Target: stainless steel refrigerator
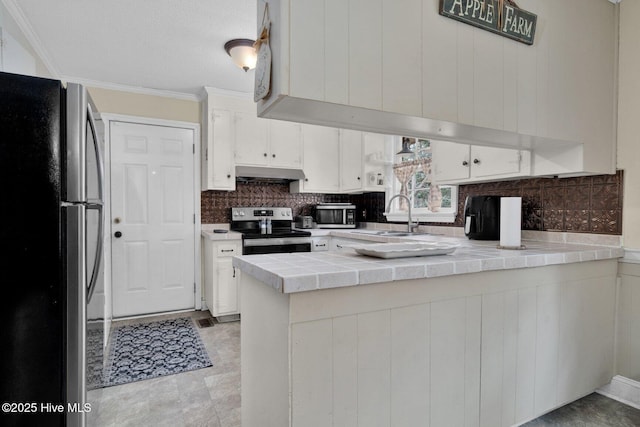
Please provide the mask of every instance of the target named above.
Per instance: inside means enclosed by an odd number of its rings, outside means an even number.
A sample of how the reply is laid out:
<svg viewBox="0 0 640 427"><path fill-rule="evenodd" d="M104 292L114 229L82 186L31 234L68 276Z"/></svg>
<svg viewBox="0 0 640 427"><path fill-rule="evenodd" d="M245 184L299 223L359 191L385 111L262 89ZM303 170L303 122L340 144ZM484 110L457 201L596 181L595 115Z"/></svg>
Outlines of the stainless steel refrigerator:
<svg viewBox="0 0 640 427"><path fill-rule="evenodd" d="M76 426L84 425L86 412L87 363L86 358L87 308L101 272L104 219L103 210L103 165L100 145L96 136L93 114L95 110L85 89L79 85L69 84L65 86L59 81L0 72L0 184L2 189L0 215L0 243L3 249L0 264L0 400L3 405L0 415L0 425Z"/></svg>

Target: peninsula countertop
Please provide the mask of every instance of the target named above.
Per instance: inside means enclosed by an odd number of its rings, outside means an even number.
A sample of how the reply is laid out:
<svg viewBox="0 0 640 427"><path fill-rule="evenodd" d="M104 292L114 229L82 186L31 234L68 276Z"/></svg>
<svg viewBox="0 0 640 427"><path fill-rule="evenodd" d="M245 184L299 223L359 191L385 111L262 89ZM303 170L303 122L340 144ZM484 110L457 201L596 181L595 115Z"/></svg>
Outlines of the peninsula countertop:
<svg viewBox="0 0 640 427"><path fill-rule="evenodd" d="M351 231L333 231L329 234L333 237L357 239L365 243L426 241L456 244L457 248L453 254L444 255L390 259L381 259L362 255L346 248L339 251L238 256L233 258L233 265L244 273L252 276L282 293L290 293L402 280L428 278L490 271L537 267L620 258L624 256L624 251L621 247L522 240L525 250L512 250L498 249L496 241L477 241L464 238L433 235L423 235L407 237L385 237L366 232L355 230Z"/></svg>

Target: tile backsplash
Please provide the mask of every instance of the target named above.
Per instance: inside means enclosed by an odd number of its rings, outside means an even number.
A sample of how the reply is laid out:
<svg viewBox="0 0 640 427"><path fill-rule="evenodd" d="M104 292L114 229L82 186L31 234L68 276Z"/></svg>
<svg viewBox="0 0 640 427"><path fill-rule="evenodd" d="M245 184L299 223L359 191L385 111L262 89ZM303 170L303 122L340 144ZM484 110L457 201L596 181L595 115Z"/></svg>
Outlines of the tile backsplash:
<svg viewBox="0 0 640 427"><path fill-rule="evenodd" d="M464 202L467 195L493 195L522 197L522 230L558 231L622 235L622 226L623 172L619 170L616 174L566 178L539 178L464 185L459 186L458 214L454 225L462 227Z"/></svg>
<svg viewBox="0 0 640 427"><path fill-rule="evenodd" d="M235 191L230 192L224 191L206 191L201 193L201 223L227 223L231 221L230 214L230 207L291 207L295 216L311 214L311 207L319 203L332 202L351 202L349 195L322 194L308 193L303 194L289 193L289 184L263 182L245 183L237 182Z"/></svg>
<svg viewBox="0 0 640 427"><path fill-rule="evenodd" d="M454 224L430 224L462 227L464 202L467 195L522 196L522 230L555 231L622 235L622 200L623 172L619 170L616 174L568 178L537 178L463 185L459 185L458 214ZM350 202L357 205L357 221L378 222L387 222L383 214L385 207L384 193L367 193L356 195L314 194L291 194L287 184L257 182L253 183L237 183L237 190L233 192L217 191L201 192L201 209L202 223L225 223L230 221L230 208L238 206L283 206L292 208L294 216L310 214L313 205L324 202Z"/></svg>

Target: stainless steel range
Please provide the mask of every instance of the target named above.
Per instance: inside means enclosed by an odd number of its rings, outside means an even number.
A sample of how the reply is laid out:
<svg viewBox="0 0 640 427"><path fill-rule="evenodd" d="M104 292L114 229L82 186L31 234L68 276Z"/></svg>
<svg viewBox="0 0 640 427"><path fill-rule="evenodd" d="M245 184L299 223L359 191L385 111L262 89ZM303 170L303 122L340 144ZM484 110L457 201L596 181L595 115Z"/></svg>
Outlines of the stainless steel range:
<svg viewBox="0 0 640 427"><path fill-rule="evenodd" d="M311 252L311 232L292 229L293 219L291 208L277 207L241 207L232 209L231 216L232 217L231 230L241 232L243 236L243 255L276 253Z"/></svg>

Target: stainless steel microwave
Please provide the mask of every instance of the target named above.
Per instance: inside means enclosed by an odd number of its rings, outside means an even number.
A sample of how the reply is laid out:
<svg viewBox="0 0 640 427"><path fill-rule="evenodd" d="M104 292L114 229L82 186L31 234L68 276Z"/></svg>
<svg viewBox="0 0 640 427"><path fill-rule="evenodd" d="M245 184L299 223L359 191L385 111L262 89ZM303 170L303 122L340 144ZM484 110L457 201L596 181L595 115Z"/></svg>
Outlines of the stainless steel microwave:
<svg viewBox="0 0 640 427"><path fill-rule="evenodd" d="M316 206L314 215L317 228L356 228L356 206L349 203L323 203Z"/></svg>

